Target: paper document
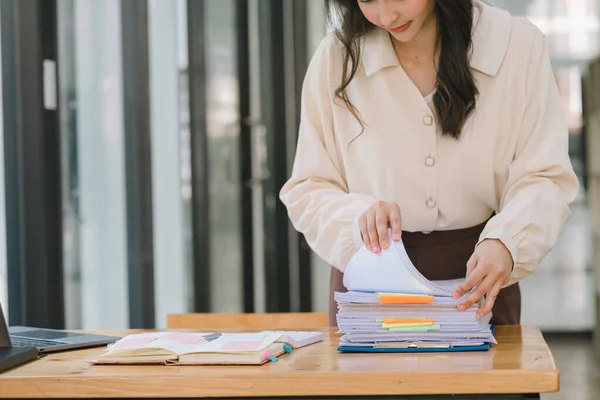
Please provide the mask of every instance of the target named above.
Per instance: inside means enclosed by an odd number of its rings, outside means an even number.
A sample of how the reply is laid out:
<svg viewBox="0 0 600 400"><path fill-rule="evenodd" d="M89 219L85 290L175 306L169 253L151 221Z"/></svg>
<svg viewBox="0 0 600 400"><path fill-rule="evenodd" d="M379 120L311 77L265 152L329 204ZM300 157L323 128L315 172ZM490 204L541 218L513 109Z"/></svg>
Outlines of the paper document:
<svg viewBox="0 0 600 400"><path fill-rule="evenodd" d="M453 290L462 283L464 279L440 281L429 281L418 271L409 258L402 241L392 242L388 248L383 250L378 254L373 253L364 246L351 259L344 273L343 284L349 291L366 292L381 292L430 295L437 296L452 297Z"/></svg>

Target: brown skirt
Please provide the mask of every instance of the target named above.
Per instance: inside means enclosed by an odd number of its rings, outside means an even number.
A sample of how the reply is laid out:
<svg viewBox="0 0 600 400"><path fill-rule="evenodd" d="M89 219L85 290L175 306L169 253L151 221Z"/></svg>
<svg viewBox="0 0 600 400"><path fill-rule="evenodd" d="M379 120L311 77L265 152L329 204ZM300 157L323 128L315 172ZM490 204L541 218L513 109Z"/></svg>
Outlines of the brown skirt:
<svg viewBox="0 0 600 400"><path fill-rule="evenodd" d="M470 228L448 231L437 231L427 234L419 232L403 232L402 239L409 257L417 269L429 280L440 280L464 278L466 274L466 265L473 252L474 248L485 225L483 224ZM521 303L521 295L519 285L516 283L501 290L497 297L492 310L493 315L491 323L497 325L520 325ZM345 292L347 288L343 287L343 275L337 268L332 268L330 286L330 326L336 326L337 305L333 299L334 291Z"/></svg>

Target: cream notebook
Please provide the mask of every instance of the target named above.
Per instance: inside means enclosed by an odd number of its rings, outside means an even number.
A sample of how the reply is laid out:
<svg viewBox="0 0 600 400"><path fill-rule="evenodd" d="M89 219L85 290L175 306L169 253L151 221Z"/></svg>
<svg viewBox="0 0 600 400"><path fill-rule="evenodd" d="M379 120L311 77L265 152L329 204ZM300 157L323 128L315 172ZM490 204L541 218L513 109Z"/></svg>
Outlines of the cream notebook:
<svg viewBox="0 0 600 400"><path fill-rule="evenodd" d="M296 348L285 332L281 331L265 331L253 333L229 333L219 334L175 332L148 333L129 335L108 347L106 351L94 359L88 361L94 364L152 364L185 365L258 365L271 361L277 362L279 356ZM323 340L322 332L314 332L313 339L309 344Z"/></svg>

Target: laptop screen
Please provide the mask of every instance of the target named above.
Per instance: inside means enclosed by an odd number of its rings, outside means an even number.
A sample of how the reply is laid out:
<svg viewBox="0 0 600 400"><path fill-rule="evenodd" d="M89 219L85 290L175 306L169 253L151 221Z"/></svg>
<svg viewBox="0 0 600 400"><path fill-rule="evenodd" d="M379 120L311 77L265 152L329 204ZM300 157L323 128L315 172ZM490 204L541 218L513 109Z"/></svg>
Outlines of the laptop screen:
<svg viewBox="0 0 600 400"><path fill-rule="evenodd" d="M59 331L36 329L31 329L33 330L23 331L12 335L17 336L34 339L47 339L45 340L60 339L70 337L80 336L82 334L63 331Z"/></svg>
<svg viewBox="0 0 600 400"><path fill-rule="evenodd" d="M8 327L2 307L1 301L0 303L0 347L12 347L12 345L9 334Z"/></svg>

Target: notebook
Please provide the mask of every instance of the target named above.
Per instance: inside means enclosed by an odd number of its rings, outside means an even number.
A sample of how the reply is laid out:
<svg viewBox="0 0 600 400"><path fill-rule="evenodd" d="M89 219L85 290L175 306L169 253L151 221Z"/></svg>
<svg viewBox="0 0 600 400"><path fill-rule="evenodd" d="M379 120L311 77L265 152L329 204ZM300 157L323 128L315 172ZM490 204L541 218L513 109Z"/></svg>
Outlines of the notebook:
<svg viewBox="0 0 600 400"><path fill-rule="evenodd" d="M459 299L452 298L453 291L464 280L430 281L421 274L412 263L406 252L403 244L400 240L378 254L374 254L363 246L349 262L344 275L344 284L349 291L345 293L336 292L334 296L338 309L336 316L339 333L343 334L337 350L348 352L418 352L461 351L485 351L496 342L490 322L492 314L488 314L478 320L476 313L483 304L483 299L464 311L458 311L457 306L470 292Z"/></svg>
<svg viewBox="0 0 600 400"><path fill-rule="evenodd" d="M283 331L264 331L252 333L225 333L221 334L178 332L145 333L128 335L107 348L107 350L96 358L88 361L93 364L155 364L178 365L260 365L270 361L277 362L282 354L292 352L294 348L302 347L316 342L324 339L319 331L307 336L302 340L294 340L300 333L287 333Z"/></svg>
<svg viewBox="0 0 600 400"><path fill-rule="evenodd" d="M298 348L306 346L324 340L324 333L317 331L273 331L282 334L279 340L288 344L293 348ZM272 332L270 331L264 331L267 332Z"/></svg>

